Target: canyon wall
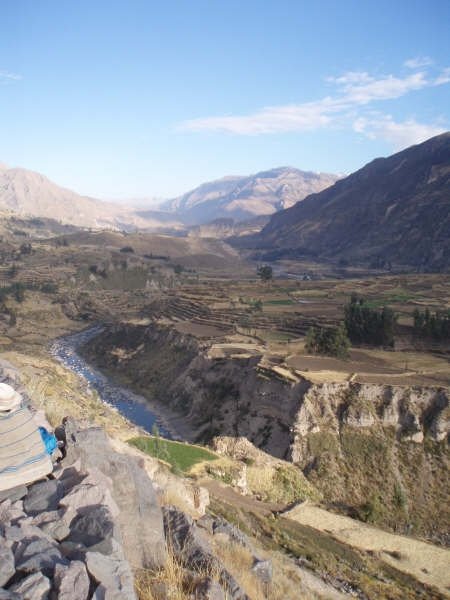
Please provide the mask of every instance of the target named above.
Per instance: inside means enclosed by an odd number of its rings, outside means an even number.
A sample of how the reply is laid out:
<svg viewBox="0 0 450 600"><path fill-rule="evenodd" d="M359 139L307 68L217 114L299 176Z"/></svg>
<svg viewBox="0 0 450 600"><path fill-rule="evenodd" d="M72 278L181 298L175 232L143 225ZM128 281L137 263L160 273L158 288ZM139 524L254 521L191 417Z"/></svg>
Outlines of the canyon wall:
<svg viewBox="0 0 450 600"><path fill-rule="evenodd" d="M420 533L446 543L449 518L448 494L449 484L448 472L449 390L445 388L425 388L400 386L361 384L348 382L314 384L306 380L290 382L260 364L260 357L211 359L207 357L207 344L169 328L155 325L139 326L126 324L110 330L91 342L83 353L101 369L150 398L159 400L180 412L195 432L198 441L207 442L215 435L245 436L257 446L277 457L290 459L323 494L326 501L340 510L401 532Z"/></svg>

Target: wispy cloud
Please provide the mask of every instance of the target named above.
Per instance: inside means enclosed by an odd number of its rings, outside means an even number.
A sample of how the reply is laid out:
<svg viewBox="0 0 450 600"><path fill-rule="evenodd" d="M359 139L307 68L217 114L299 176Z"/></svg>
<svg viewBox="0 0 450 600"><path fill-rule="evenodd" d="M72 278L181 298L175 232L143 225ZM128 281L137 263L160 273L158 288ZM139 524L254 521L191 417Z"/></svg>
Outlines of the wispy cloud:
<svg viewBox="0 0 450 600"><path fill-rule="evenodd" d="M369 105L378 102L397 99L417 90L442 85L450 82L450 69L444 69L437 73L431 74L428 70L416 68L416 72L400 76L391 74L380 76L374 76L365 71L349 71L337 77L329 77L325 80L335 88L333 94L310 102L286 105L264 107L250 114L240 115L209 116L187 120L178 125L178 130L194 132L208 131L225 132L238 135L251 135L277 133L311 131L334 125L351 128L370 137L382 137L395 145L406 143L414 143L441 131L439 127L417 123L414 119L396 123L389 115L376 118L367 116ZM414 63L417 67L425 67L425 58L406 60L410 69Z"/></svg>
<svg viewBox="0 0 450 600"><path fill-rule="evenodd" d="M371 77L366 73L360 73L360 78L357 80L348 80L348 75L343 77L338 78L334 81L340 85L340 92L343 93L343 98L347 103L354 104L365 104L377 100L385 100L398 98L412 91L423 88L430 84L425 73L426 72L418 72L402 78L391 75L378 78ZM353 78L356 73L352 73Z"/></svg>
<svg viewBox="0 0 450 600"><path fill-rule="evenodd" d="M434 80L434 85L442 85L450 82L450 68L446 68L441 71L441 72Z"/></svg>
<svg viewBox="0 0 450 600"><path fill-rule="evenodd" d="M407 60L403 63L405 67L412 69L416 69L430 66L434 64L434 62L430 57L422 56L423 57L419 56Z"/></svg>
<svg viewBox="0 0 450 600"><path fill-rule="evenodd" d="M6 84L21 80L22 76L18 74L3 70L0 70L0 84Z"/></svg>
<svg viewBox="0 0 450 600"><path fill-rule="evenodd" d="M400 122L395 121L391 115L375 114L368 117L360 117L355 120L353 124L354 131L362 134L371 139L383 139L391 143L395 149L399 149L422 142L429 138L444 132L447 129L438 125L432 125L417 122L414 118Z"/></svg>

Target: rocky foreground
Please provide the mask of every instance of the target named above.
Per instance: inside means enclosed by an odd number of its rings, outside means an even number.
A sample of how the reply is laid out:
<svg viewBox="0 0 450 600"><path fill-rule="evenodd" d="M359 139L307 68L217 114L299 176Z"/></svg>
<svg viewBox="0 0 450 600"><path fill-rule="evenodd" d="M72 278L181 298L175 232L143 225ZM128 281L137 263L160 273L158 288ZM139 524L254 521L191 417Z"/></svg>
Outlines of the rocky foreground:
<svg viewBox="0 0 450 600"><path fill-rule="evenodd" d="M103 430L97 427L83 429L70 419L56 432L66 443L66 455L48 479L5 492L0 497L0 599L41 600L55 598L62 600L85 600L90 599L135 600L134 575L137 570L144 569L154 572L164 568L170 553L185 571L185 584L194 598L219 600L226 597L243 600L248 597L214 553L208 539L220 533L249 549L251 545L244 534L226 521L204 515L196 521L189 515L170 505L161 508L154 486L138 458L116 452ZM271 563L254 556L253 572L265 583L271 580ZM152 593L159 598L169 597L169 592L161 582Z"/></svg>

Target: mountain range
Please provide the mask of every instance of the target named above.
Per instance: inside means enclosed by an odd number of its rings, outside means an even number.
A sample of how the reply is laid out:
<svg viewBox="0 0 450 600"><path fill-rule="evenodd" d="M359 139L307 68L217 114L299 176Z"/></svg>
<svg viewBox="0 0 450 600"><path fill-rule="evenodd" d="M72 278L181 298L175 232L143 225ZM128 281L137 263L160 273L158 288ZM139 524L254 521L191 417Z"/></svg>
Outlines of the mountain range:
<svg viewBox="0 0 450 600"><path fill-rule="evenodd" d="M149 208L125 206L80 195L57 185L41 174L21 168L10 168L0 164L0 210L8 210L20 216L51 218L72 225L95 228L165 230L174 231L204 224L217 219L232 219L234 223L256 219L262 216L269 216L278 210L291 206L312 192L321 190L335 182L338 176L305 172L292 168L279 168L246 177L226 177L219 180L206 183L178 198L164 202L158 207ZM257 221L257 230L264 224Z"/></svg>
<svg viewBox="0 0 450 600"><path fill-rule="evenodd" d="M202 237L228 238L236 246L253 250L253 256L263 260L304 258L343 264L361 264L383 268L393 265L421 270L446 270L450 268L450 131L386 158L378 158L347 177L339 179L336 175L311 173L288 167L277 168L246 177L228 177L206 183L179 197L162 203L157 209L144 210L96 200L59 187L41 174L18 168L11 169L0 164L0 212L13 214L20 217L30 216L57 220L62 223L83 227L155 231Z"/></svg>
<svg viewBox="0 0 450 600"><path fill-rule="evenodd" d="M244 243L266 251L266 258L295 258L306 257L352 263L361 262L383 267L392 263L428 270L450 269L450 131L386 158L377 158L359 170L321 192L312 195L291 207L274 215L260 233L247 238Z"/></svg>
<svg viewBox="0 0 450 600"><path fill-rule="evenodd" d="M179 215L185 224L192 225L204 224L222 218L232 219L237 222L252 220L256 217L270 215L276 212L290 207L312 193L321 191L334 183L338 179L337 175L322 173L309 172L290 167L281 167L247 176L230 176L206 183L185 194L160 205L160 209Z"/></svg>

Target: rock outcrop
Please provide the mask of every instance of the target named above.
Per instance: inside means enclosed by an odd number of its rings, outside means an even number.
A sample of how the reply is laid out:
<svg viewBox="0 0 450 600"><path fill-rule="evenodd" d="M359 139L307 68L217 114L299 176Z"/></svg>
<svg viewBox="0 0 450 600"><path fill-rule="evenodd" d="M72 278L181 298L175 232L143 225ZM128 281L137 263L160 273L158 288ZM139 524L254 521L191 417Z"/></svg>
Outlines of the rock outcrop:
<svg viewBox="0 0 450 600"><path fill-rule="evenodd" d="M96 470L83 470L79 465L55 469L54 478L38 482L19 492L12 490L9 498L5 498L0 505L0 591L0 598L18 598L34 600L43 600L51 596L63 600L86 600L96 598L135 600L133 575L124 551L121 532L115 521L118 511L115 501L104 490L104 480Z"/></svg>

